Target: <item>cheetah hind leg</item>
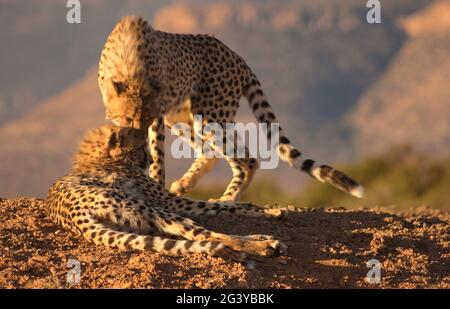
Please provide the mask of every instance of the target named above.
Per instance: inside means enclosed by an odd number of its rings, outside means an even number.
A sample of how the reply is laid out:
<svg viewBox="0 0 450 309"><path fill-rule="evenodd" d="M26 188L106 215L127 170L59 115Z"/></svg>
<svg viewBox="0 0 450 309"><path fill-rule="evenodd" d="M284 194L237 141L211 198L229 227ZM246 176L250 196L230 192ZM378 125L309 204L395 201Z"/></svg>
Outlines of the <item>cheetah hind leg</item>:
<svg viewBox="0 0 450 309"><path fill-rule="evenodd" d="M212 148L226 159L232 170L232 178L230 182L222 195L219 199L210 199L211 202L220 201L238 201L243 192L247 189L259 167L259 161L255 158L251 158L249 150L241 136L237 134L235 139L230 136L224 141L224 145L222 147L218 147L215 143L210 143ZM228 148L225 143L234 140L234 148L237 153L229 155L223 151ZM244 155L244 157L240 156Z"/></svg>
<svg viewBox="0 0 450 309"><path fill-rule="evenodd" d="M223 242L215 241L178 240L156 236L142 235L134 233L124 232L118 231L110 228L91 217L87 217L80 220L81 224L77 224L78 229L81 230L84 238L96 244L112 248L118 248L124 250L134 249L134 250L158 252L166 255L179 256L184 254L197 253L202 253L213 256L216 256L237 261L245 261L248 255L244 252L235 250L226 246Z"/></svg>
<svg viewBox="0 0 450 309"><path fill-rule="evenodd" d="M125 207L122 211L114 216L110 216L106 223L102 221L101 226L109 230L90 233L94 226L80 226L79 230L84 231L96 239L97 236L103 244L111 247L121 247L121 239L126 232L130 232L135 235L152 234L178 236L186 239L190 242L184 243L159 237L146 238L144 248L140 247L130 247L134 249L150 250L172 255L195 252L203 252L212 255L218 255L239 260L245 259L246 255L270 256L279 251L281 253L286 248L283 244L269 236L263 235L233 236L209 231L198 225L190 219L178 216L176 213L160 209L148 208L143 210L129 209ZM122 248L124 249L137 244L132 242L133 236ZM116 231L114 235L110 235L108 231ZM106 226L110 221L113 225L110 227ZM82 221L76 220L82 224L85 222L84 218ZM107 233L107 240L102 238ZM236 252L247 253L236 255ZM116 225L119 231L114 230ZM153 249L148 247L154 245ZM137 225L137 221L142 222ZM219 243L216 248L215 243Z"/></svg>
<svg viewBox="0 0 450 309"><path fill-rule="evenodd" d="M278 254L283 254L288 250L286 245L270 236L262 235L256 235L238 236L225 234L212 231L198 225L192 220L187 218L179 217L174 218L172 214L163 210L158 212L159 219L155 220L157 227L163 233L175 236L179 236L189 240L210 241L218 241L237 251L244 252L250 255L266 257Z"/></svg>

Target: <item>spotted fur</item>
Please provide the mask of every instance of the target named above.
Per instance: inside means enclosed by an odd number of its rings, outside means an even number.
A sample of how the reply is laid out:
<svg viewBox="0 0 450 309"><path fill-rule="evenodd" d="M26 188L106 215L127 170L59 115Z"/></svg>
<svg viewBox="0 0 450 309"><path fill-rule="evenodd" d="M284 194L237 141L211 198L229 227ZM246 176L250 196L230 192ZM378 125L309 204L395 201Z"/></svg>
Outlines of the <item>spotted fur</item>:
<svg viewBox="0 0 450 309"><path fill-rule="evenodd" d="M164 124L171 128L176 122L185 122L192 127L192 115L201 115L205 123L217 123L222 125L233 122L242 97L246 98L258 122L270 124L278 122L259 81L243 59L213 36L203 35L173 34L155 30L142 18L127 16L118 23L109 36L101 54L98 79L106 110L106 116L118 125L138 128L151 121L150 145L153 161L150 171L150 176L164 185ZM319 165L310 159L304 159L302 153L292 145L281 129L279 137L275 144L280 158L291 166L322 182L326 182L346 192L361 198L364 190L357 182L341 172L327 165ZM257 160L251 157L246 148L246 158L237 158L225 155L226 143L222 148L212 144L213 149L222 154L231 166L233 176L220 200L237 200L250 183L259 165ZM170 191L178 195L190 191L199 179L217 163L217 159L198 158L180 180L172 184ZM268 130L267 135L270 140L272 131ZM200 136L206 141L208 136ZM196 147L190 139L191 146Z"/></svg>
<svg viewBox="0 0 450 309"><path fill-rule="evenodd" d="M267 256L286 249L285 245L269 236L261 235L236 236L223 234L208 230L196 224L193 220L182 216L216 215L221 212L236 215L263 217L279 217L282 213L277 209L264 209L251 204L226 202L222 203L198 201L178 197L167 191L157 182L148 176L146 171L151 159L147 147L147 130L112 126L108 125L91 131L87 134L80 144L71 173L57 181L49 191L46 205L52 219L57 223L93 242L112 248L154 251L172 255L191 253L203 253L237 259L242 259L249 255ZM184 239L171 239L167 237L179 237Z"/></svg>

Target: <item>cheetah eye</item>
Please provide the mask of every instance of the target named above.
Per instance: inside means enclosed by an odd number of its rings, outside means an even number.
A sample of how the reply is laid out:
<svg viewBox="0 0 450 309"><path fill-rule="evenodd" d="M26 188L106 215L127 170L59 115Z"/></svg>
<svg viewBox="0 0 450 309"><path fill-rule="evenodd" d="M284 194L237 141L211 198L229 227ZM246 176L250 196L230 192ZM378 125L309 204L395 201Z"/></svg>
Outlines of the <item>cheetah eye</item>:
<svg viewBox="0 0 450 309"><path fill-rule="evenodd" d="M118 95L119 95L123 92L124 92L126 88L126 84L121 82L117 82L113 81L113 85L115 90Z"/></svg>

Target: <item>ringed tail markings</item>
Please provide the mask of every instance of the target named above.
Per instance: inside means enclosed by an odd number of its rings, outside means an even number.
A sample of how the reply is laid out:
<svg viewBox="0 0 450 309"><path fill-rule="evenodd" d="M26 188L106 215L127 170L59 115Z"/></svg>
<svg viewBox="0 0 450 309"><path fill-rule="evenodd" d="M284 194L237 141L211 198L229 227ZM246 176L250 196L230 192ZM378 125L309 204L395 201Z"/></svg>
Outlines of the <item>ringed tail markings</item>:
<svg viewBox="0 0 450 309"><path fill-rule="evenodd" d="M290 141L283 133L281 126L279 128L279 142L276 141L277 152L281 159L296 169L304 172L323 183L328 183L338 189L358 198L364 198L364 188L354 180L342 172L327 165L316 166L315 160L309 159L302 159L302 153L291 145ZM254 74L251 72L248 84L244 90L244 95L247 99L250 106L258 122L267 124L278 123L277 119L263 91L260 83ZM270 125L267 128L267 138L271 139Z"/></svg>

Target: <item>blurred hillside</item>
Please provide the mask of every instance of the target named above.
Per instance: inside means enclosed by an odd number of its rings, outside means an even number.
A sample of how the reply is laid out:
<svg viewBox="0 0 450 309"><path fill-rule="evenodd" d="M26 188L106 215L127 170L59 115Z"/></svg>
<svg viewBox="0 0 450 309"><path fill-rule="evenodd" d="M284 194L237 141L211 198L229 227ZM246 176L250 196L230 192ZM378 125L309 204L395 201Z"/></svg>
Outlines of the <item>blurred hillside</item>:
<svg viewBox="0 0 450 309"><path fill-rule="evenodd" d="M91 86L96 84L96 75L94 71L72 87L34 108L19 118L0 127L0 144L3 145L0 155L1 164L0 171L1 195L8 196L19 194L45 196L50 184L66 173L71 165L71 160L76 147L86 128L101 125L104 118L100 95L96 87Z"/></svg>
<svg viewBox="0 0 450 309"><path fill-rule="evenodd" d="M367 157L356 164L337 167L342 171L353 176L364 185L366 192L366 198L358 199L345 194L329 185L325 185L317 181L313 181L300 192L290 194L283 191L283 185L268 178L255 181L244 195L242 199L263 205L277 203L284 205L290 204L300 207L324 208L329 207L344 207L348 209L374 208L379 207L398 210L423 207L450 211L450 198L448 191L450 184L450 156L434 159L426 155L417 153L408 145L394 147L382 154ZM207 199L211 196L219 196L224 188L217 186L210 186L197 189L189 195L198 199Z"/></svg>
<svg viewBox="0 0 450 309"><path fill-rule="evenodd" d="M103 122L103 109L95 77L95 67L104 41L119 17L131 13L142 15L152 21L155 28L176 32L211 32L244 57L258 75L283 126L294 143L300 146L307 155L319 159L320 162L351 162L370 149L372 139L380 148L408 139L414 145L437 153L448 151L448 122L443 121L449 104L443 99L447 95L442 86L436 88L434 82L442 84L450 68L438 65L444 61L448 39L445 18L434 30L427 30L426 34L411 35L420 28L410 21L425 11L430 1L383 1L381 25L369 25L365 21L365 1L117 1L95 0L82 2L82 25L69 25L65 21L65 2L48 0L30 3L26 1L0 1L0 38L5 42L0 49L0 142L3 146L0 153L0 196L11 197L17 195L45 196L49 184L69 168L71 156L84 129ZM403 134L399 139L390 136L384 145L378 133L379 118L387 123L380 126L402 127L389 116L383 102L388 102L391 94L399 108L395 115L403 116L410 103L418 108L410 118L421 124L416 131L427 128L420 140L410 140L411 135ZM382 81L402 67L394 65L411 44L421 53L423 61L413 62L400 84L402 89L397 95ZM261 171L257 177L288 180L292 185L282 190L297 190L307 178L285 167L275 171ZM419 95L413 92L417 84L406 79L420 73L426 76L428 89L421 102ZM231 174L223 161L214 175L206 180L209 182L225 184ZM168 160L170 180L190 163L187 161ZM239 121L254 121L245 103L239 116ZM434 29L427 20L422 28ZM427 57L432 50L441 56ZM420 111L427 110L430 101L431 115ZM411 92L415 97L399 96ZM420 44L412 42L429 38Z"/></svg>
<svg viewBox="0 0 450 309"><path fill-rule="evenodd" d="M425 155L416 153L408 146L400 146L391 149L382 155L370 156L355 165L343 167L345 171L354 176L364 184L367 194L365 199L358 200L342 194L334 189L315 182L306 188L303 194L294 198L298 204L310 207L324 207L329 206L353 209L364 207L368 208L379 207L407 210L406 209L417 207L428 207L445 210L450 210L450 198L448 191L450 184L450 156L437 159L433 159Z"/></svg>
<svg viewBox="0 0 450 309"><path fill-rule="evenodd" d="M360 153L365 154L384 151L392 145L408 142L412 144L416 150L435 155L445 155L450 153L450 89L449 85L450 75L450 2L437 2L425 9L409 17L399 20L399 25L408 32L409 37L398 53L391 62L385 73L366 92L359 101L354 111L353 118L355 137L355 143Z"/></svg>

